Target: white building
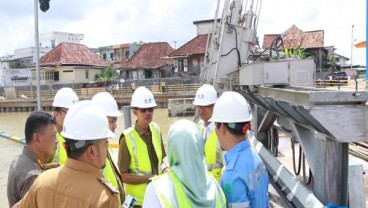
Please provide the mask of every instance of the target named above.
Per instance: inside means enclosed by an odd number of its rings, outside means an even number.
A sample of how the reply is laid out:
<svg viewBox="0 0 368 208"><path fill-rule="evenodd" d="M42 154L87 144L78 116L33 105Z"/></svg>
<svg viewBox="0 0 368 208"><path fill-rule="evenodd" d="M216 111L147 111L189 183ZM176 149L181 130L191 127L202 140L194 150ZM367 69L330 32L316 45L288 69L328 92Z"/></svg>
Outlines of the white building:
<svg viewBox="0 0 368 208"><path fill-rule="evenodd" d="M17 68L13 69L0 69L0 86L30 86L32 82L31 77L31 70L26 68Z"/></svg>
<svg viewBox="0 0 368 208"><path fill-rule="evenodd" d="M40 34L39 43L40 43L40 47L49 48L54 48L59 44L63 42L80 44L81 42L84 38L84 34L72 33L63 32L59 32L53 31L54 32L44 34Z"/></svg>
<svg viewBox="0 0 368 208"><path fill-rule="evenodd" d="M80 43L84 38L84 34L72 33L61 32L57 32L53 31L54 32L44 34L40 34L39 43L40 43L39 52L39 58L43 57L43 56L54 48L59 44L63 42L80 44ZM36 50L34 46L33 46L25 48L17 49L14 51L14 57L13 59L15 63L16 61L16 65L20 65L20 67L28 67L36 61Z"/></svg>

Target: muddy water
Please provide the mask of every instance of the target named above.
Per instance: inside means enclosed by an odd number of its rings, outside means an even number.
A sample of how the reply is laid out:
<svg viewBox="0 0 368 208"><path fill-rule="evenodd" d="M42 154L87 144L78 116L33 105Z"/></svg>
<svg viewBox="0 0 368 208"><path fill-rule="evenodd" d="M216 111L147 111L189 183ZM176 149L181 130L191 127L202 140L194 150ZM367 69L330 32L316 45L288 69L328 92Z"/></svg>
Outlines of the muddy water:
<svg viewBox="0 0 368 208"><path fill-rule="evenodd" d="M8 207L8 204L6 190L9 167L12 160L16 156L22 151L23 145L0 137L0 208L4 208ZM0 113L0 132L3 131L10 133L8 134L24 137L24 128L25 122L30 113L28 112L15 112L13 113ZM168 117L168 109L155 109L153 121L158 124L162 128L163 139L166 140L167 133L171 124L176 121L180 119L184 119L193 120L193 117ZM114 143L118 140L119 132L122 132L124 129L124 115L118 118L118 126L116 130L116 138L112 139ZM134 123L135 119L134 115L132 113L132 124Z"/></svg>

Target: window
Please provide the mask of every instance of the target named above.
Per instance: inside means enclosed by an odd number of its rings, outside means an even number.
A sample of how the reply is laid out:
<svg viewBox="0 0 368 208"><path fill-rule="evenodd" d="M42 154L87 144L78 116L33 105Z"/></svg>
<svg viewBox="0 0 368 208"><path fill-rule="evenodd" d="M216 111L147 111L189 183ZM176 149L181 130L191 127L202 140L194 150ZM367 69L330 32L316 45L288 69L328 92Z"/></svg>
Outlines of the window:
<svg viewBox="0 0 368 208"><path fill-rule="evenodd" d="M114 53L110 53L110 60L114 60Z"/></svg>
<svg viewBox="0 0 368 208"><path fill-rule="evenodd" d="M129 50L127 50L126 52L125 50L125 55L126 59L129 59Z"/></svg>
<svg viewBox="0 0 368 208"><path fill-rule="evenodd" d="M55 48L55 40L51 40L51 47L54 48Z"/></svg>
<svg viewBox="0 0 368 208"><path fill-rule="evenodd" d="M106 60L106 53L103 53L103 59Z"/></svg>
<svg viewBox="0 0 368 208"><path fill-rule="evenodd" d="M85 72L85 78L88 79L89 79L89 72L88 68Z"/></svg>

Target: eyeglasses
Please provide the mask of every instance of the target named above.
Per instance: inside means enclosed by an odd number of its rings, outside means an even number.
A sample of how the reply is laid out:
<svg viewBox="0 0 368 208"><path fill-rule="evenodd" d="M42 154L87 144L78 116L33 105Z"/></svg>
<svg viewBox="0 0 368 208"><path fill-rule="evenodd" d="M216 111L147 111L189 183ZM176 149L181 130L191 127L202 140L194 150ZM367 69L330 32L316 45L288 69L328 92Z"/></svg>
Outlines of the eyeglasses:
<svg viewBox="0 0 368 208"><path fill-rule="evenodd" d="M144 113L148 111L149 112L153 112L154 110L154 108L139 108L138 110L142 113Z"/></svg>

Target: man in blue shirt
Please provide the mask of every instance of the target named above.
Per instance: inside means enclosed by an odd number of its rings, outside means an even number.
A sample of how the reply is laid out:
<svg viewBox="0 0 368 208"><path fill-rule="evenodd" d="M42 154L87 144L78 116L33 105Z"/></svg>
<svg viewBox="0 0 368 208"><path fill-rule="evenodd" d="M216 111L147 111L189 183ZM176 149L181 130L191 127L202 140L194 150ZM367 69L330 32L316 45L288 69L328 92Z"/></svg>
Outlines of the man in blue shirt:
<svg viewBox="0 0 368 208"><path fill-rule="evenodd" d="M251 119L249 109L247 102L243 96L236 92L224 92L215 104L212 118L210 120L215 122L216 127L215 130L221 146L227 153L225 156L226 165L221 180L221 185L226 197L228 207L256 207L258 208L269 207L268 186L269 184L267 171L261 159L255 151L250 146L246 137L250 124Z"/></svg>

